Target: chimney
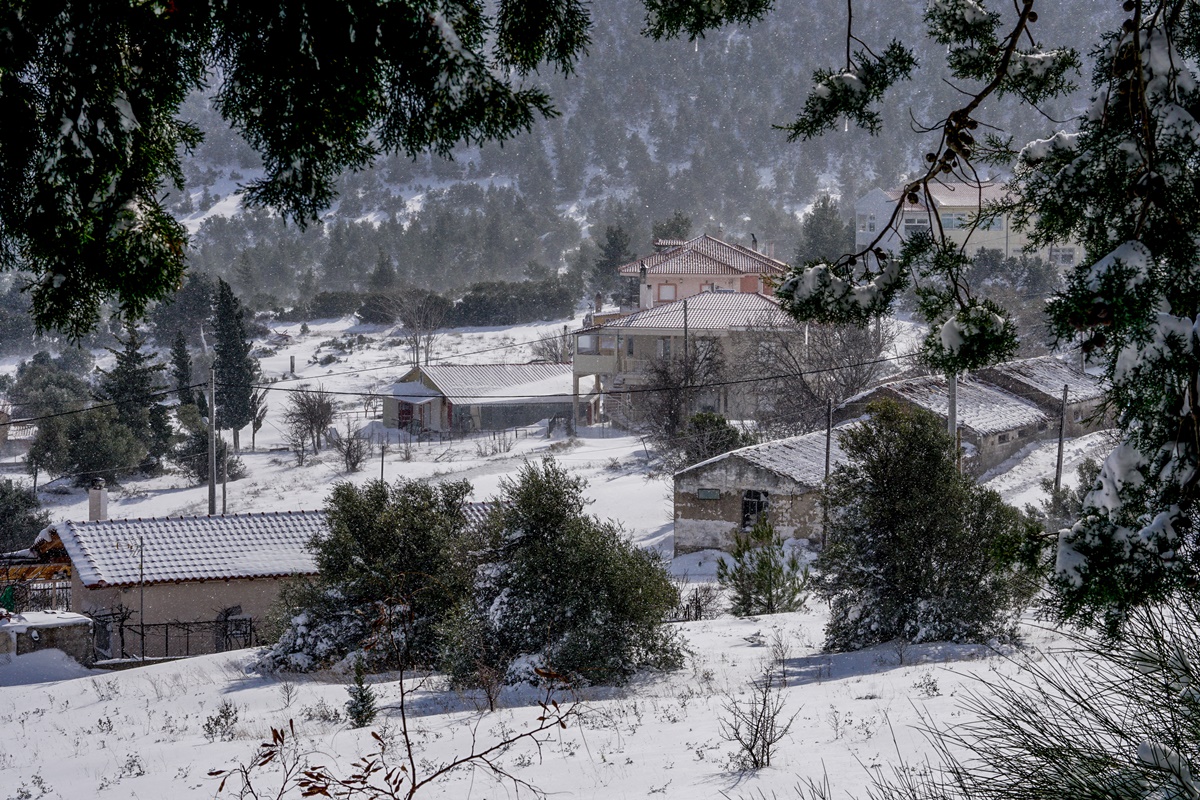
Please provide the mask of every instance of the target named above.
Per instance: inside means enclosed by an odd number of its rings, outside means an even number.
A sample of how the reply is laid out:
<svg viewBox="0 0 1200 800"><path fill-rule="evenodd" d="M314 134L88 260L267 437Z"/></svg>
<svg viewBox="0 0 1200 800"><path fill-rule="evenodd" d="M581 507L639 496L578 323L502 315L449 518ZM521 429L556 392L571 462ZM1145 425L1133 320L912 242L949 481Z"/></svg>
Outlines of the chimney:
<svg viewBox="0 0 1200 800"><path fill-rule="evenodd" d="M108 519L108 495L104 479L96 477L89 488L89 521L104 521Z"/></svg>

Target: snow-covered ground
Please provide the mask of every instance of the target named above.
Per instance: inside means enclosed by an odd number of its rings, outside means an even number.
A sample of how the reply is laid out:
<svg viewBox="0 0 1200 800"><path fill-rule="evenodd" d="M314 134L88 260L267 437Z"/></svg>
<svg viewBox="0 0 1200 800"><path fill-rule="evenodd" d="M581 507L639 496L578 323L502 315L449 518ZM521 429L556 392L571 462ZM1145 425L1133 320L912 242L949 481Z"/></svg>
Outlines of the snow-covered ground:
<svg viewBox="0 0 1200 800"><path fill-rule="evenodd" d="M872 773L902 758L919 763L930 749L916 727L923 718L938 724L961 721L963 693L1017 668L1007 652L955 645L883 646L851 654L822 654L823 609L807 613L678 624L690 651L686 668L673 674L644 676L626 688L589 690L577 696L583 716L540 748L519 744L500 759L516 776L554 795L575 798L797 797L796 783L828 773L834 790L862 794ZM11 797L214 797L218 783L207 772L246 762L274 727L294 721L300 746L312 763L347 765L355 756L372 752L373 739L332 717L346 702L345 675L293 676L285 680L245 672L250 655L242 651L112 673L89 672L52 653L18 657L0 668L0 800ZM524 459L552 455L587 480L592 513L619 521L638 544L672 552L670 476L652 474L641 439L606 427L585 428L572 441L533 426L519 430L509 452L491 452L491 438L413 444L410 449L393 447L381 462L384 478L469 478L478 500L493 496ZM304 336L297 325L276 326L294 339L261 361L265 374L278 387L312 386L340 392L377 392L404 374L406 352L387 330L342 320L311 324ZM241 453L250 476L229 484L229 512L320 508L334 481L361 482L380 477L378 455L361 472L347 475L331 451L299 468L282 444L284 394L271 393L268 422L258 436L257 451ZM531 689L508 689L495 713L478 696L449 692L434 678L415 690L410 720L421 759L434 764L505 735L531 726L539 711ZM788 676L783 696L794 723L770 768L750 775L730 768L733 746L720 735L725 704L746 696L751 683L771 663ZM178 474L131 480L112 492L108 511L115 518L207 513L207 490ZM529 360L529 341L561 334L574 320L498 329L454 331L438 341L437 357L448 362ZM1056 451L1052 442L1029 448L989 478L989 484L1016 505L1040 502L1042 478L1053 474ZM430 789L425 797L515 797L514 786L496 783L483 771L463 769ZM375 685L385 709L374 727L389 742L398 737L397 676L379 676ZM1104 433L1067 442L1064 471L1069 484L1081 459L1102 456L1111 443ZM72 488L69 493L43 495L55 518L86 518L86 493ZM712 579L717 553L707 552L676 558L672 570L693 580ZM208 741L203 726L225 700L238 709L229 741ZM356 425L365 423L363 397L340 396L343 415ZM1057 646L1055 635L1031 625L1026 630L1026 648ZM358 341L348 353L327 344L333 338ZM323 367L315 362L331 352L339 359ZM270 786L275 775L266 770L261 781ZM288 373L294 355L297 376Z"/></svg>

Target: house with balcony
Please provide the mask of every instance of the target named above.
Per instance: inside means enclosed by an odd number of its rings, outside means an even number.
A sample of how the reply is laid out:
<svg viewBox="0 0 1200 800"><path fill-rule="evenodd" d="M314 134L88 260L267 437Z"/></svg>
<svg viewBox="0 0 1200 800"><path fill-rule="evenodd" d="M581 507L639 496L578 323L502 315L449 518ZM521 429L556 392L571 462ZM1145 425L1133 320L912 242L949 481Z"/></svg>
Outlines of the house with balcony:
<svg viewBox="0 0 1200 800"><path fill-rule="evenodd" d="M904 241L919 233L935 229L938 221L949 240L961 246L965 244L968 255L983 249L1000 251L1005 257L1015 257L1024 254L1036 256L1061 268L1073 267L1082 255L1082 247L1071 243L1028 251L1029 239L1026 232L1014 230L1008 215L1002 215L972 230L969 222L979 214L981 208L1004 197L1005 191L1001 183L988 181L977 185L962 183L929 183L930 197L920 196L916 204L904 199L903 207L894 224L889 225L898 204L904 196L903 187L886 190L875 188L855 202L856 224L856 248L864 249L883 234L877 246L890 253L898 253Z"/></svg>
<svg viewBox="0 0 1200 800"><path fill-rule="evenodd" d="M626 411L633 411L638 395L635 389L649 385L649 369L657 359L683 354L687 348L720 347L726 364L733 364L747 349L747 343L756 338L754 331L769 327L795 327L795 321L781 310L777 299L755 292L707 291L668 303L655 305L632 314L618 317L581 329L575 333L575 357L572 368L576 382L585 386L588 378L593 382L589 389L593 395L605 394L605 403L617 403ZM731 418L744 418L753 411L754 396L749 386L717 386L701 397L697 411L706 410L717 412Z"/></svg>
<svg viewBox="0 0 1200 800"><path fill-rule="evenodd" d="M659 240L655 242L656 253L618 267L620 275L640 280L639 309L647 309L703 293L718 291L769 294L787 270L787 265L753 248L728 243L707 235L702 235L689 240Z"/></svg>

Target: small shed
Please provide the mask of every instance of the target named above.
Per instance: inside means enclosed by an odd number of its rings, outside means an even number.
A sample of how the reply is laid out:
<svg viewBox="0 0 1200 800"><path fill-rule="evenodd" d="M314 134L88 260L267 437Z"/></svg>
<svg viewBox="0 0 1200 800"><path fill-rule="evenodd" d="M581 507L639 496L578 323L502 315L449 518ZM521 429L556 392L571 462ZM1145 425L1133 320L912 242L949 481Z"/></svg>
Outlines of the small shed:
<svg viewBox="0 0 1200 800"><path fill-rule="evenodd" d="M821 533L822 512L819 489L825 477L827 433L821 431L737 449L681 470L674 477L674 553L679 555L708 548L730 550L735 532L748 530L764 513L782 537L817 538ZM845 460L835 432L829 441L830 466Z"/></svg>
<svg viewBox="0 0 1200 800"><path fill-rule="evenodd" d="M979 378L1037 405L1054 423L1051 427L1057 434L1057 422L1062 412L1064 386L1067 391L1065 430L1068 437L1075 437L1111 426L1111 422L1103 412L1104 388L1100 379L1053 355L1002 363L976 372Z"/></svg>
<svg viewBox="0 0 1200 800"><path fill-rule="evenodd" d="M959 378L957 393L957 420L963 443L973 452L972 468L980 473L1001 463L1032 442L1057 435L1057 426L1052 424L1052 418L1036 404L993 385L971 377ZM887 399L926 410L943 420L947 420L949 400L949 384L944 376L927 376L889 382L850 398L835 410L834 419L838 422L859 418L865 414L868 405L876 400Z"/></svg>
<svg viewBox="0 0 1200 800"><path fill-rule="evenodd" d="M571 364L535 362L520 364L432 365L413 368L391 387L383 402L385 427L416 431L457 432L496 430L533 424L556 416L567 420L571 417L574 392L574 381Z"/></svg>
<svg viewBox="0 0 1200 800"><path fill-rule="evenodd" d="M63 652L78 662L86 666L93 662L92 632L93 621L85 615L63 611L31 611L12 615L0 609L0 663L7 657L23 655L43 650L55 649Z"/></svg>

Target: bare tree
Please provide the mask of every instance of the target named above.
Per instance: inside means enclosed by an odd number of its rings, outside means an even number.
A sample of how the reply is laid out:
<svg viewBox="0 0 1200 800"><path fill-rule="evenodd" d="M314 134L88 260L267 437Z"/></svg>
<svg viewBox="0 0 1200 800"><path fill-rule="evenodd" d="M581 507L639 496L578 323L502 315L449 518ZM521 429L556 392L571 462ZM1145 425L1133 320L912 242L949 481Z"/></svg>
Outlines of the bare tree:
<svg viewBox="0 0 1200 800"><path fill-rule="evenodd" d="M567 326L564 326L562 335L541 338L533 342L531 349L535 359L552 363L565 364L573 362L574 348L573 337L568 335Z"/></svg>
<svg viewBox="0 0 1200 800"><path fill-rule="evenodd" d="M757 416L761 427L793 432L814 430L824 426L827 403L831 399L835 405L877 383L895 368L884 357L896 339L892 326L884 319L864 330L852 325L837 326L812 323L798 326L773 324L766 320L751 327L739 348L739 360L750 371L746 378L759 378L751 384L758 411Z"/></svg>
<svg viewBox="0 0 1200 800"><path fill-rule="evenodd" d="M311 440L314 455L319 452L321 437L333 422L335 411L334 403L319 384L316 390L302 388L291 393L288 399L288 405L283 418L289 428L289 432L298 427L304 430Z"/></svg>
<svg viewBox="0 0 1200 800"><path fill-rule="evenodd" d="M663 451L672 450L678 438L685 430L688 419L697 411L719 409L726 369L722 348L715 339L698 339L690 342L686 350L678 353L665 353L650 361L646 368L646 385L632 405L638 409L638 421L644 425L658 448Z"/></svg>
<svg viewBox="0 0 1200 800"><path fill-rule="evenodd" d="M435 345L442 335L441 331L447 322L452 305L450 301L435 293L422 290L409 290L396 295L390 300L396 316L403 324L403 338L410 352L413 366L419 366L422 362L428 366Z"/></svg>
<svg viewBox="0 0 1200 800"><path fill-rule="evenodd" d="M334 447L342 459L347 472L356 472L360 470L365 460L370 454L371 446L369 440L360 436L354 429L351 420L347 419L344 431L334 441Z"/></svg>
<svg viewBox="0 0 1200 800"><path fill-rule="evenodd" d="M777 677L769 665L752 685L749 698L745 702L727 694L723 707L725 714L719 719L720 733L725 740L736 743L740 749L730 759L734 765L744 770L756 770L769 766L776 746L788 733L796 715L783 719L785 702L781 692L782 677Z"/></svg>

